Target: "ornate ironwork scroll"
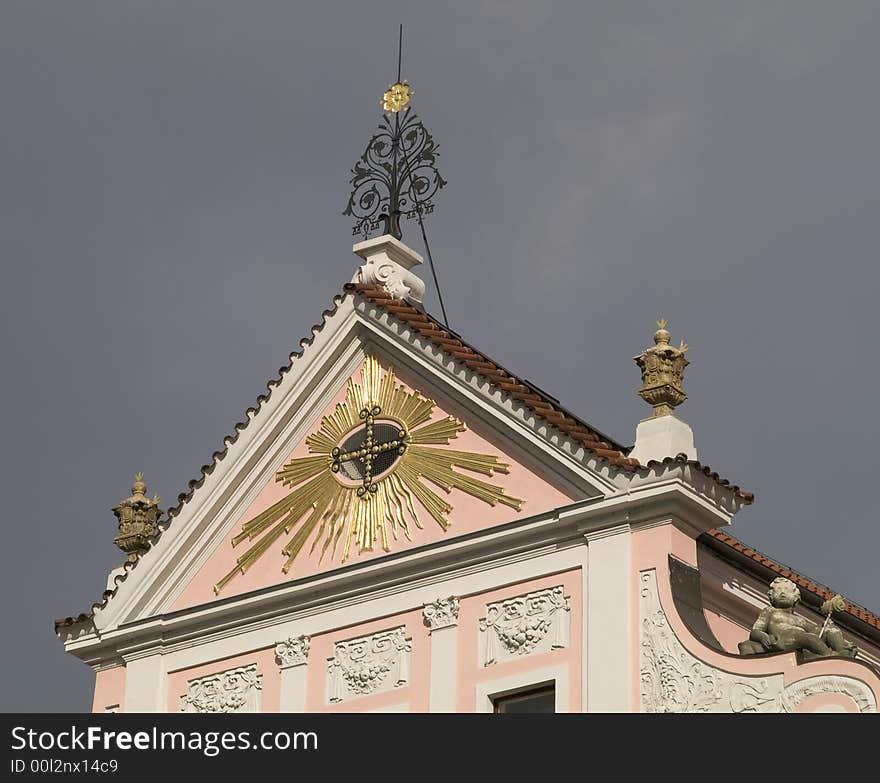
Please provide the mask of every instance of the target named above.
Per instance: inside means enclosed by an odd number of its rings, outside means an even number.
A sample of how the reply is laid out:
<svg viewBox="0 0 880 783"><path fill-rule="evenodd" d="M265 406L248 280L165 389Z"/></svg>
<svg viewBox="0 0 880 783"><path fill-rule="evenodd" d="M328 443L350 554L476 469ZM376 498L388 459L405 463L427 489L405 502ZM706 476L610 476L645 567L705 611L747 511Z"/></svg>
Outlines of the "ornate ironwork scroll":
<svg viewBox="0 0 880 783"><path fill-rule="evenodd" d="M370 232L380 228L399 239L401 235L399 220L401 215L411 218L432 212L434 207L433 199L438 190L447 184L436 168L437 145L432 136L414 112L408 107L403 111L394 113L393 120L384 114L378 126L378 132L372 137L359 161L354 165L350 182L353 188L344 214L354 218L353 235L363 234L366 239Z"/></svg>

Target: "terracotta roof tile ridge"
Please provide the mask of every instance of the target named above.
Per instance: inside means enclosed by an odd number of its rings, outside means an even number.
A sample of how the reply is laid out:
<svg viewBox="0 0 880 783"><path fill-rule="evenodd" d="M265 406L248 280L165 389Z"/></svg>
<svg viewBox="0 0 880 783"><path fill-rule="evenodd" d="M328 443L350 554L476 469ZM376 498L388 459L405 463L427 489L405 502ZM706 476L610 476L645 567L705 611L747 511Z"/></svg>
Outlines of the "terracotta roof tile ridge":
<svg viewBox="0 0 880 783"><path fill-rule="evenodd" d="M462 336L440 322L424 310L419 310L404 300L395 299L377 284L349 283L343 288L360 294L410 326L415 326L410 319L417 314L427 318L437 330L436 334L424 331L419 332L447 353L482 375L495 385L567 435L577 441L598 458L612 463L615 467L630 471L638 466L637 461L627 457L628 448L621 445L591 425L583 421L562 406L557 399L527 380L519 378L500 364L466 342Z"/></svg>
<svg viewBox="0 0 880 783"><path fill-rule="evenodd" d="M395 299L378 284L349 283L344 288L357 292L405 322L415 313L430 318L442 335L435 338L431 334L420 332L447 353L482 375L562 432L577 441L597 458L609 462L616 468L631 472L650 468L651 464L666 466L684 461L720 485L727 488L747 504L754 502L754 495L740 488L699 462L680 455L642 465L638 461L627 456L632 448L623 446L563 407L558 400L530 381L518 378L500 364L468 344L461 335L444 326L428 313L402 300Z"/></svg>
<svg viewBox="0 0 880 783"><path fill-rule="evenodd" d="M688 459L686 455L680 454L673 457L666 457L661 460L650 460L646 463L642 464L640 468L648 470L655 465L664 467L673 464L685 464L702 473L717 483L727 488L743 500L746 505L753 503L755 498L754 493L749 492L742 489L737 485L731 483L709 467L696 460Z"/></svg>
<svg viewBox="0 0 880 783"><path fill-rule="evenodd" d="M717 549L709 539L716 541L769 570L792 581L796 584L824 601L832 597L837 593L826 586L808 578L793 569L746 545L738 539L719 529L715 528L707 532L701 539L705 537L705 543ZM846 613L874 628L880 629L880 617L864 607L854 603L846 598Z"/></svg>

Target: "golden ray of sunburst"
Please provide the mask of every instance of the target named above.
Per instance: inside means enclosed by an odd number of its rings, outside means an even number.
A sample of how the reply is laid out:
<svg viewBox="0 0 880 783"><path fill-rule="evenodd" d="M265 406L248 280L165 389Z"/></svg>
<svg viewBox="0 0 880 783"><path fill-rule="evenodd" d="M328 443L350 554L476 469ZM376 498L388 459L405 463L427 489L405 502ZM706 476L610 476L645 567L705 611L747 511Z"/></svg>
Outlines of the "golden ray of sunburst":
<svg viewBox="0 0 880 783"><path fill-rule="evenodd" d="M493 456L444 448L467 426L452 416L430 421L436 403L396 383L393 366L383 374L378 359L368 355L361 367L361 385L348 380L345 400L322 419L320 428L305 439L312 456L292 459L277 472L275 479L293 491L246 523L232 541L234 547L247 540L254 543L236 560L236 566L213 587L216 594L238 574L243 574L280 539L288 537L281 551L287 559L281 570L286 574L311 536L310 554L320 545L320 560L330 550L333 557L344 535L342 562L348 560L353 542L359 552L370 551L378 540L385 551L389 551L389 533L396 540L400 532L411 541L411 525L422 528L416 508L420 507L445 530L452 505L427 484L449 493L455 488L494 506L499 502L519 511L523 501L506 494L503 488L459 471L489 475L508 472L508 466ZM376 422L395 424L400 428L401 439L377 445L373 452L397 450L396 462L371 482L370 466L361 455L370 449L341 453L343 445L365 424L372 440L373 410L377 409ZM366 477L360 486L338 476L340 459L366 465Z"/></svg>

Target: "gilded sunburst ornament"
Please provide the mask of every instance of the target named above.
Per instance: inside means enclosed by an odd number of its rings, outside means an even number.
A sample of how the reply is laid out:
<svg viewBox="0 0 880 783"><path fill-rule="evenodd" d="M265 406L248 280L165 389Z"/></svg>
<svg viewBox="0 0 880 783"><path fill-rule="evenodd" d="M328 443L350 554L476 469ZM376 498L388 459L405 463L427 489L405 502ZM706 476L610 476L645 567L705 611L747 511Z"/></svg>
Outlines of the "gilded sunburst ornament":
<svg viewBox="0 0 880 783"><path fill-rule="evenodd" d="M361 368L361 385L348 380L346 397L306 440L311 456L290 459L276 475L276 480L293 489L288 495L246 523L232 541L234 547L248 540L252 545L237 559L236 566L213 587L216 594L238 574L243 574L280 539L288 537L281 553L287 558L281 570L287 574L306 543L311 539L310 554L319 546L322 559L329 549L333 558L343 537L342 563L348 559L353 543L359 552L370 551L378 540L385 551L390 551L389 531L395 541L399 531L411 541L411 525L422 529L417 508L425 510L445 531L452 506L428 484L449 493L455 488L494 506L498 502L519 510L523 501L506 494L503 488L467 474L475 473L487 476L508 472L508 465L492 456L446 448L467 426L452 416L431 421L436 403L396 383L392 366L384 374L377 358L368 355Z"/></svg>

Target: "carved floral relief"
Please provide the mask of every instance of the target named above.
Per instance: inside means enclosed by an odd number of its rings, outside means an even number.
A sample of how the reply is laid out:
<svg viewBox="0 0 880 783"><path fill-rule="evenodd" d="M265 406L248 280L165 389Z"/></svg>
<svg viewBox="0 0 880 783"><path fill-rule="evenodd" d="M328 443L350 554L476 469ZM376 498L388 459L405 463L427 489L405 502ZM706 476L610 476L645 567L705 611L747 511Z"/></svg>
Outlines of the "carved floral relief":
<svg viewBox="0 0 880 783"><path fill-rule="evenodd" d="M257 672L257 664L254 663L188 681L186 694L180 697L180 711L199 713L226 713L259 712L261 704L262 675Z"/></svg>
<svg viewBox="0 0 880 783"><path fill-rule="evenodd" d="M310 637L306 635L302 635L297 637L290 637L285 640L278 642L275 647L275 651L276 661L281 669L297 666L306 665L310 646Z"/></svg>
<svg viewBox="0 0 880 783"><path fill-rule="evenodd" d="M335 643L333 658L328 660L328 703L337 703L359 696L398 688L408 684L412 643L405 635L405 628L402 626L394 629Z"/></svg>
<svg viewBox="0 0 880 783"><path fill-rule="evenodd" d="M568 646L570 630L570 599L564 595L562 586L532 592L486 605L486 617L480 619L479 626L481 635L482 665L487 666L497 662L537 652L544 652Z"/></svg>
<svg viewBox="0 0 880 783"><path fill-rule="evenodd" d="M433 631L439 630L455 626L457 622L459 610L459 598L452 596L446 598L438 599L423 606L423 616L425 624Z"/></svg>
<svg viewBox="0 0 880 783"><path fill-rule="evenodd" d="M678 640L660 604L655 571L651 569L640 574L640 629L639 650L641 711L655 713L769 713L792 712L806 699L818 693L841 693L853 699L861 712L876 712L876 699L867 684L848 676L822 676L804 679L784 687L782 673L755 677L727 672L715 668L694 656Z"/></svg>

